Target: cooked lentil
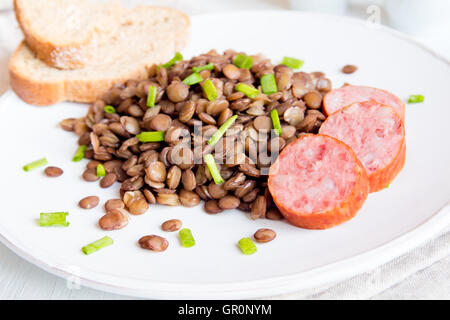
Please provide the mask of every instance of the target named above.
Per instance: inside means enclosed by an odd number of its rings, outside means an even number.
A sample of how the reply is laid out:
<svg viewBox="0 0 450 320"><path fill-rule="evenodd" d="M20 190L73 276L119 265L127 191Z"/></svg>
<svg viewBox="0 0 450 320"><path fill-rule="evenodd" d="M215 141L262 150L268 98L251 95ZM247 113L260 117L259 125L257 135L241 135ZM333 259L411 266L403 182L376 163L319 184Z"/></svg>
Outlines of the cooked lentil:
<svg viewBox="0 0 450 320"><path fill-rule="evenodd" d="M123 209L125 206L122 200L120 199L111 199L107 201L106 202L104 206L106 211L111 211L114 209Z"/></svg>
<svg viewBox="0 0 450 320"><path fill-rule="evenodd" d="M322 96L331 89L331 81L321 72L296 72L284 65L275 65L262 55L252 55L253 64L250 69L241 69L232 63L239 53L233 50L226 50L222 55L213 50L188 60L180 61L167 68L151 68L150 78L142 81L129 80L125 85L114 87L101 99L91 105L86 116L78 119L65 119L59 124L64 130L73 131L78 135L80 144L89 145L84 157L91 159L82 175L85 181L98 181L95 169L99 163L104 165L107 175L99 182L102 188L110 187L116 180L121 183L120 193L121 199L109 200L105 206L108 210L122 210L126 213L141 214L147 211L149 204L179 205L190 206L198 205L201 199L206 201L204 207L206 212L215 213L234 208L250 213L251 219L264 218L278 220L282 218L278 210L274 208L267 190L267 169L280 151L299 136L305 133L317 133L326 116L322 112ZM208 168L202 160L206 154L212 154L224 183L219 185L214 182ZM260 79L264 74L273 74L279 91L268 95L261 92ZM237 116L235 122L213 147L207 141L232 116ZM121 212L101 218L103 227L112 228L125 226ZM164 131L164 142L140 142L137 134L151 131ZM201 69L200 74L205 81L188 86L181 81L193 73L193 68L202 67L209 64L214 67ZM147 235L139 242L141 246L163 249L167 241ZM269 112L274 109L278 111L282 132L279 137L270 133L273 127ZM151 86L156 87L155 106L147 107L147 95ZM235 89L239 83L256 90L251 98ZM116 113L110 114L103 111L106 104L116 108ZM91 206L96 201L86 199L82 205ZM266 160L262 151L267 152ZM204 91L205 82L208 88Z"/></svg>
<svg viewBox="0 0 450 320"><path fill-rule="evenodd" d="M99 203L99 198L96 196L88 196L79 201L79 206L84 209L91 209L96 207Z"/></svg>
<svg viewBox="0 0 450 320"><path fill-rule="evenodd" d="M255 240L260 243L264 243L269 242L275 239L276 235L276 232L271 229L262 228L262 229L257 230L254 235Z"/></svg>
<svg viewBox="0 0 450 320"><path fill-rule="evenodd" d="M178 219L173 219L166 221L162 224L161 228L163 231L170 232L178 231L182 226L182 222Z"/></svg>
<svg viewBox="0 0 450 320"><path fill-rule="evenodd" d="M63 174L63 170L57 167L54 167L50 166L45 169L45 174L49 177L58 177L62 175Z"/></svg>
<svg viewBox="0 0 450 320"><path fill-rule="evenodd" d="M117 180L117 176L113 173L108 173L101 179L100 184L100 186L103 188L107 188L113 185Z"/></svg>
<svg viewBox="0 0 450 320"><path fill-rule="evenodd" d="M342 72L346 74L351 74L357 71L358 67L354 65L346 65L342 68Z"/></svg>
<svg viewBox="0 0 450 320"><path fill-rule="evenodd" d="M157 252L161 252L165 251L168 247L169 246L169 242L164 238L159 236L153 235L150 235L140 238L138 242L141 248L151 250Z"/></svg>
<svg viewBox="0 0 450 320"><path fill-rule="evenodd" d="M128 224L128 213L125 209L121 208L117 208L110 211L109 211L102 217L100 218L98 223L99 223L100 228L104 230L115 230L123 228Z"/></svg>
<svg viewBox="0 0 450 320"><path fill-rule="evenodd" d="M101 178L97 176L96 169L94 168L88 168L83 172L82 176L84 180L90 182L97 181Z"/></svg>

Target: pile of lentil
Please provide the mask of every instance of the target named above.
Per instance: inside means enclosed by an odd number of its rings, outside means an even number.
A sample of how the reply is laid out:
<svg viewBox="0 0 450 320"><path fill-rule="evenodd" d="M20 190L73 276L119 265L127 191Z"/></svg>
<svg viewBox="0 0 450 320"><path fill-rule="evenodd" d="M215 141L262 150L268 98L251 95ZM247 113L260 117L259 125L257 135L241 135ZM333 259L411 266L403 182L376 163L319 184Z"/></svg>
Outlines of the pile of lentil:
<svg viewBox="0 0 450 320"><path fill-rule="evenodd" d="M264 162L258 150L268 150L269 154L277 154L287 145L305 133L317 133L326 116L321 112L323 96L332 89L331 81L321 72L297 72L283 64L274 65L262 55L248 55L227 49L222 55L213 50L189 60L181 60L169 66L153 66L148 71L148 79L140 81L130 80L120 86L115 86L101 99L91 105L86 116L81 118L63 120L60 125L63 129L74 132L79 136L78 145L87 147L83 157L91 159L82 175L85 181L100 181L100 186L105 189L117 182L121 183L120 198L108 201L105 207L107 212L99 221L100 228L107 230L121 229L127 225L127 213L138 215L147 212L151 204L192 207L198 205L203 198L205 211L210 214L216 214L229 209L237 209L250 213L251 219L266 218L276 220L283 218L274 205L267 187L267 170L274 158ZM276 93L264 94L259 80L265 74L273 74L276 82ZM213 154L223 183L217 183L203 160L206 154ZM207 141L228 120L234 116L238 116L213 148ZM163 132L163 141L153 142L141 142L138 134L155 131ZM281 133L273 135L273 124L270 114L276 108L281 126ZM251 97L236 89L237 84L244 84L258 90L258 94ZM194 73L201 76L201 82L188 86L182 81ZM217 95L212 98L208 95L203 86L208 79L213 84ZM246 57L250 64L240 68L235 65L237 55ZM106 174L101 179L96 171L99 164L103 164ZM153 88L154 105L149 106L149 95Z"/></svg>

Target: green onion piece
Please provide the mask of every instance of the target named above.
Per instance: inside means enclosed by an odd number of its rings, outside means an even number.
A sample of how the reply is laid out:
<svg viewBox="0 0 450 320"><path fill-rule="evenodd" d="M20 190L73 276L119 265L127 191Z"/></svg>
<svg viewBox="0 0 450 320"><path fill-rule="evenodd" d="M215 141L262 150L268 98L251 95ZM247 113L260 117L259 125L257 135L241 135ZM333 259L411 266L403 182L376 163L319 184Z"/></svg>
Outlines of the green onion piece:
<svg viewBox="0 0 450 320"><path fill-rule="evenodd" d="M46 158L41 158L43 159L40 159L25 165L24 167L23 165L23 170L27 172L29 171L45 165L48 163Z"/></svg>
<svg viewBox="0 0 450 320"><path fill-rule="evenodd" d="M147 104L145 104L149 107L154 107L155 105L157 92L157 88L156 87L151 85L148 90Z"/></svg>
<svg viewBox="0 0 450 320"><path fill-rule="evenodd" d="M384 188L389 188L390 186L390 184L389 184Z"/></svg>
<svg viewBox="0 0 450 320"><path fill-rule="evenodd" d="M104 111L109 114L113 114L116 113L116 109L112 106L111 105L107 105L104 107Z"/></svg>
<svg viewBox="0 0 450 320"><path fill-rule="evenodd" d="M203 79L201 75L197 73L192 73L192 74L185 78L182 82L187 85L193 85L199 83L203 81Z"/></svg>
<svg viewBox="0 0 450 320"><path fill-rule="evenodd" d="M208 154L204 156L205 161L207 165L212 177L213 177L215 184L220 184L224 183L224 181L220 174L213 156L210 154Z"/></svg>
<svg viewBox="0 0 450 320"><path fill-rule="evenodd" d="M290 68L294 69L298 69L302 67L304 63L304 61L295 58L289 57L284 57L281 63L282 64L287 66Z"/></svg>
<svg viewBox="0 0 450 320"><path fill-rule="evenodd" d="M277 92L278 90L275 78L273 74L264 74L260 79L261 86L262 88L262 92L269 95Z"/></svg>
<svg viewBox="0 0 450 320"><path fill-rule="evenodd" d="M422 95L410 95L408 102L409 103L420 103L424 102L424 96Z"/></svg>
<svg viewBox="0 0 450 320"><path fill-rule="evenodd" d="M229 128L233 125L236 120L238 116L236 115L234 115L225 122L211 137L208 141L208 144L212 146L214 146L221 138Z"/></svg>
<svg viewBox="0 0 450 320"><path fill-rule="evenodd" d="M167 69L174 65L177 61L179 61L183 60L183 57L181 53L177 52L176 52L174 57L168 62L160 66L158 66L158 71L160 67L163 67Z"/></svg>
<svg viewBox="0 0 450 320"><path fill-rule="evenodd" d="M153 131L149 132L142 132L136 136L139 140L141 142L159 142L164 141L165 137L165 132L161 131Z"/></svg>
<svg viewBox="0 0 450 320"><path fill-rule="evenodd" d="M273 109L270 113L270 114L272 121L274 129L274 132L279 136L281 135L282 131L281 125L280 122L279 115L277 109Z"/></svg>
<svg viewBox="0 0 450 320"><path fill-rule="evenodd" d="M205 94L209 101L214 101L218 96L218 94L216 88L210 79L208 79L204 82L203 89L203 90Z"/></svg>
<svg viewBox="0 0 450 320"><path fill-rule="evenodd" d="M105 236L105 237L94 242L85 246L82 248L82 252L86 255L88 255L97 251L103 248L113 244L113 239L107 236Z"/></svg>
<svg viewBox="0 0 450 320"><path fill-rule="evenodd" d="M40 213L40 221L39 219L40 226L61 226L65 227L69 226L70 223L66 221L66 217L68 214L68 212L56 212L54 213Z"/></svg>
<svg viewBox="0 0 450 320"><path fill-rule="evenodd" d="M209 63L209 64L202 66L197 67L193 67L192 70L193 72L198 73L204 70L213 70L214 68L214 63Z"/></svg>
<svg viewBox="0 0 450 320"><path fill-rule="evenodd" d="M191 247L195 245L195 241L192 234L190 229L188 229L184 228L185 229L181 229L179 232L180 239L183 247L187 248Z"/></svg>
<svg viewBox="0 0 450 320"><path fill-rule="evenodd" d="M72 160L74 162L78 162L82 160L84 157L86 149L87 151L87 147L86 145L82 145L78 147Z"/></svg>
<svg viewBox="0 0 450 320"><path fill-rule="evenodd" d="M255 245L250 238L243 238L238 243L241 250L245 255L251 255L257 252L257 249Z"/></svg>
<svg viewBox="0 0 450 320"><path fill-rule="evenodd" d="M102 164L98 164L96 168L96 175L99 177L104 177L106 175L106 171L103 165Z"/></svg>
<svg viewBox="0 0 450 320"><path fill-rule="evenodd" d="M258 97L259 92L257 89L249 85L241 83L240 83L235 86L235 88L236 90L243 93L250 98L254 99L257 95Z"/></svg>
<svg viewBox="0 0 450 320"><path fill-rule="evenodd" d="M238 67L244 69L249 69L251 68L253 64L253 60L251 57L241 54L237 54L234 60L233 59L233 64Z"/></svg>

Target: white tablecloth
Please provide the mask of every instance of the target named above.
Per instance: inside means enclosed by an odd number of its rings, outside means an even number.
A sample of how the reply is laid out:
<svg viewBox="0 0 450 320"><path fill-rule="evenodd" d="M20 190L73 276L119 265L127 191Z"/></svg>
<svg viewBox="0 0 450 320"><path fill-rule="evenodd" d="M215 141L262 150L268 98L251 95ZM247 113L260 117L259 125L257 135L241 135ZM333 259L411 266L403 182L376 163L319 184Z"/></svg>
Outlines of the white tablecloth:
<svg viewBox="0 0 450 320"><path fill-rule="evenodd" d="M450 299L450 229L438 236L432 241L413 251L369 272L354 277L341 283L272 298L277 299ZM127 299L127 297L106 293L88 288L68 289L66 281L45 272L20 258L0 243L0 299ZM151 3L162 3L167 2L172 5L176 5L190 14L231 10L268 9L288 9L288 0L229 0L225 1L215 0L162 0L160 1L147 1ZM7 65L9 57L22 37L12 13L3 11L1 5L6 1L0 0L0 95L9 88ZM424 39L425 44L432 46L443 55L450 57L450 43L446 37L441 37ZM365 8L355 8L354 16L358 14L356 10Z"/></svg>

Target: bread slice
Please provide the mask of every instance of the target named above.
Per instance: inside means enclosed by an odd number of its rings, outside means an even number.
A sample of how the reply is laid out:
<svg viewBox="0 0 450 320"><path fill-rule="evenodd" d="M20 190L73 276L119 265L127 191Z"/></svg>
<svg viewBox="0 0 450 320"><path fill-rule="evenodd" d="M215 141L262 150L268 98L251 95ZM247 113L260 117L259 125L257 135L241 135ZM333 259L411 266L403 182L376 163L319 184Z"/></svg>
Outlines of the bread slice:
<svg viewBox="0 0 450 320"><path fill-rule="evenodd" d="M93 53L93 57L84 68L72 70L61 70L46 65L23 41L19 46L10 61L9 67L11 86L18 96L26 102L35 105L50 105L61 101L92 102L100 97L115 84L123 83L129 79L141 80L148 77L148 68L155 64L163 63L170 59L176 50L180 50L185 47L189 39L190 29L190 20L183 12L171 8L142 6L132 9L123 9L118 32L106 43L96 49Z"/></svg>
<svg viewBox="0 0 450 320"><path fill-rule="evenodd" d="M63 69L73 69L85 66L92 57L92 52L96 46L105 42L109 35L117 31L122 7L118 1L97 4L89 0L14 0L16 17L24 34L26 42L31 49L37 53L38 58L44 61L51 66Z"/></svg>

